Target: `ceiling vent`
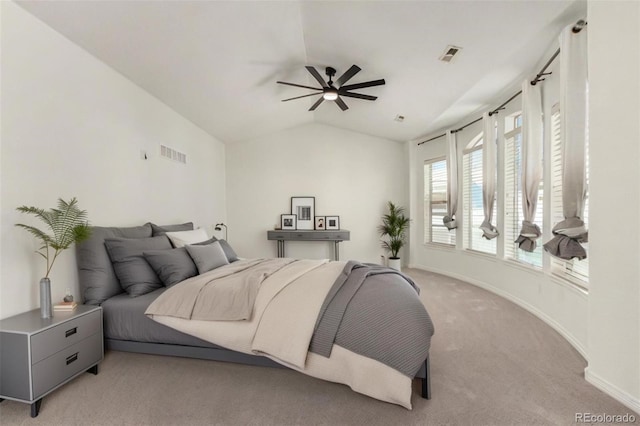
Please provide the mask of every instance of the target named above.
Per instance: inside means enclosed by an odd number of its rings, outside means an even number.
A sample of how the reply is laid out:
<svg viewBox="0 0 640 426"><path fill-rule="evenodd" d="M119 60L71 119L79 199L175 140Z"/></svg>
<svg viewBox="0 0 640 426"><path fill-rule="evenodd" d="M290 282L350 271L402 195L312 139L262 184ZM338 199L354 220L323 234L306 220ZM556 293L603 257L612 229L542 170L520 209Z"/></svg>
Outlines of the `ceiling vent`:
<svg viewBox="0 0 640 426"><path fill-rule="evenodd" d="M443 54L439 57L440 60L447 63L451 62L455 55L459 53L459 51L463 48L457 46L449 45L445 50Z"/></svg>

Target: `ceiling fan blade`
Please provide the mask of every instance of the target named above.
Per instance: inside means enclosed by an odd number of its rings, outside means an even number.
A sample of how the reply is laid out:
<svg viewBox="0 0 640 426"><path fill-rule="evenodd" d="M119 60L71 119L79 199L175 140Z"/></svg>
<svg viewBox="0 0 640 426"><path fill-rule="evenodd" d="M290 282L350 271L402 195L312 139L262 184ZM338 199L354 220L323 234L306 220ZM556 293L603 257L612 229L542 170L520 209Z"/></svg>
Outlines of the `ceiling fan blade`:
<svg viewBox="0 0 640 426"><path fill-rule="evenodd" d="M355 65L352 65L344 74L337 79L335 83L339 87L350 79L362 69Z"/></svg>
<svg viewBox="0 0 640 426"><path fill-rule="evenodd" d="M324 101L324 97L322 95L311 107L308 111L313 111Z"/></svg>
<svg viewBox="0 0 640 426"><path fill-rule="evenodd" d="M378 79L380 80L375 80L366 82L353 84L340 87L340 90L347 91L352 90L369 87L382 85L386 84L384 79Z"/></svg>
<svg viewBox="0 0 640 426"><path fill-rule="evenodd" d="M282 100L282 102L284 102L297 99L312 96L316 96L320 94L316 93L313 93L311 94L310 94L294 97Z"/></svg>
<svg viewBox="0 0 640 426"><path fill-rule="evenodd" d="M339 95L347 97L349 97L367 100L373 101L377 99L377 97L375 96L368 95L356 93L351 93L347 92L339 91Z"/></svg>
<svg viewBox="0 0 640 426"><path fill-rule="evenodd" d="M314 67L310 66L305 66L305 67L311 74L321 85L324 88L329 87L328 85L322 77Z"/></svg>
<svg viewBox="0 0 640 426"><path fill-rule="evenodd" d="M277 83L287 85L292 86L309 89L314 90L322 91L322 89L309 86L292 83L285 82L281 81L277 81Z"/></svg>
<svg viewBox="0 0 640 426"><path fill-rule="evenodd" d="M348 107L343 100L339 97L334 102L340 107L342 111L344 111L348 109Z"/></svg>

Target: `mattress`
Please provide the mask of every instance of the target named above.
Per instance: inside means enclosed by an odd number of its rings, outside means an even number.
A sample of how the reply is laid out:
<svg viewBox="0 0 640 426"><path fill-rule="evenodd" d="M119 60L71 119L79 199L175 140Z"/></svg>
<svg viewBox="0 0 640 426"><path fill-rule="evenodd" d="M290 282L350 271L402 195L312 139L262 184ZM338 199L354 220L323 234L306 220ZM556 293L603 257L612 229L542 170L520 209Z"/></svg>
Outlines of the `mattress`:
<svg viewBox="0 0 640 426"><path fill-rule="evenodd" d="M112 297L102 303L104 323L104 335L106 339L181 345L212 348L220 348L219 346L183 333L152 320L144 315L146 308L167 289L165 287L137 297L131 297L126 292Z"/></svg>

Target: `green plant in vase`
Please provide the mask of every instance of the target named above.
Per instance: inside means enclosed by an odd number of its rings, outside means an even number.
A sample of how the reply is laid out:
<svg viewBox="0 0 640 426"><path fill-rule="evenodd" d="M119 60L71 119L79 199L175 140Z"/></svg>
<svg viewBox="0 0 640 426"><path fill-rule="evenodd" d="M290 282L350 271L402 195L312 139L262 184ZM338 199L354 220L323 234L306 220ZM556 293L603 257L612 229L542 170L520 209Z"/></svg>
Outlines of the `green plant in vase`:
<svg viewBox="0 0 640 426"><path fill-rule="evenodd" d="M396 205L390 201L388 203L388 213L382 216L382 224L377 227L381 237L389 237L382 242L381 246L390 252L389 262L389 266L400 271L400 259L398 255L400 249L405 245L406 235L411 220L404 215L404 208Z"/></svg>
<svg viewBox="0 0 640 426"><path fill-rule="evenodd" d="M46 260L46 272L40 283L41 313L43 318L50 318L52 314L50 283L49 275L58 256L73 244L87 239L90 235L90 229L87 219L87 211L79 209L77 200L74 196L69 202L59 199L57 207L46 210L31 206L21 206L17 208L19 212L32 215L41 220L47 226L49 233L31 225L19 223L15 225L26 230L36 238L41 245L36 252Z"/></svg>

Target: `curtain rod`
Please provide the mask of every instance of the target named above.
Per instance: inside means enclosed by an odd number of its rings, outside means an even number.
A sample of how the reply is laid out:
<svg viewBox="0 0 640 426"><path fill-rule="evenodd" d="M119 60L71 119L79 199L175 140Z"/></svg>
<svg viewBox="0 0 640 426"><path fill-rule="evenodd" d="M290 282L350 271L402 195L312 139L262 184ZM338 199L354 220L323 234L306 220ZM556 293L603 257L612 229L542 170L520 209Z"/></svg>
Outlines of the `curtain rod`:
<svg viewBox="0 0 640 426"><path fill-rule="evenodd" d="M539 82L545 80L544 76L552 74L552 72L545 72L552 62L556 59L560 52L560 48L559 47L530 83L535 86ZM489 117L497 113L501 110L505 108L505 106L522 93L522 90L520 90L501 105L489 112ZM578 33L587 25L586 21L581 19L577 21L572 30L573 33ZM482 120L482 116L456 129L452 130L452 133L456 133ZM419 146L423 144L447 135L444 133L421 142L417 144Z"/></svg>

